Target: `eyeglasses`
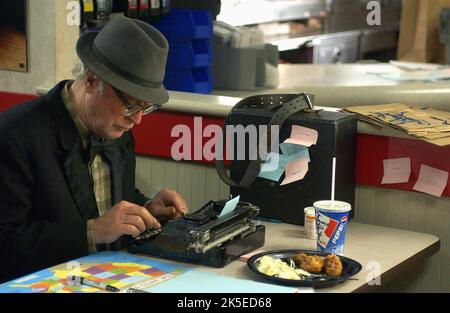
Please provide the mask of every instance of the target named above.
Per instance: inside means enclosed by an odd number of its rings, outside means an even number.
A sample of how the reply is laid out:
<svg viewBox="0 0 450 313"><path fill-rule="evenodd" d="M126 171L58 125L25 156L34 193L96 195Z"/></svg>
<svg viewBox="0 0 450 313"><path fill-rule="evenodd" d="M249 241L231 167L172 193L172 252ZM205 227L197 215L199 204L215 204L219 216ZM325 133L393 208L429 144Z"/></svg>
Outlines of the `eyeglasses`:
<svg viewBox="0 0 450 313"><path fill-rule="evenodd" d="M131 116L141 111L142 111L144 115L148 114L162 107L162 105L158 104L143 103L135 104L130 104L123 93L119 90L114 87L111 86L114 91L119 98L126 109L124 113L125 116Z"/></svg>

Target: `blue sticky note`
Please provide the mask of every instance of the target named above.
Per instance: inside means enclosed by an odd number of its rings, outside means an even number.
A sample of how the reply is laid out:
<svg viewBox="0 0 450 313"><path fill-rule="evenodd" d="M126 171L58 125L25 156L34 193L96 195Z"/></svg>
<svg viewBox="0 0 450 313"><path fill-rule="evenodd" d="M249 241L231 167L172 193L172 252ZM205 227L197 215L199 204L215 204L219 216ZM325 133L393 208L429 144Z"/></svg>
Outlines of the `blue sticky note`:
<svg viewBox="0 0 450 313"><path fill-rule="evenodd" d="M219 217L223 216L228 213L232 212L236 207L239 201L240 197L239 194L238 196L228 201L227 202L224 207Z"/></svg>
<svg viewBox="0 0 450 313"><path fill-rule="evenodd" d="M305 158L310 162L310 159L308 147L301 145L294 144L288 143L281 143L280 146L282 152L289 162L300 159Z"/></svg>
<svg viewBox="0 0 450 313"><path fill-rule="evenodd" d="M264 163L258 176L259 177L267 179L278 182L283 173L288 160L287 159L284 155L279 155L281 154L271 152L268 156L266 162Z"/></svg>

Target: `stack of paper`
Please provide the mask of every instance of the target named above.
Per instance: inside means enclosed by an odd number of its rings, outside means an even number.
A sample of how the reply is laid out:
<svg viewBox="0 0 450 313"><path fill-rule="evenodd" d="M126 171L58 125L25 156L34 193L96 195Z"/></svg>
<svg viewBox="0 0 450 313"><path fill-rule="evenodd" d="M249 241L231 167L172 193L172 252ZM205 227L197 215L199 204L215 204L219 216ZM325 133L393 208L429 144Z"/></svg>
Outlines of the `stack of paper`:
<svg viewBox="0 0 450 313"><path fill-rule="evenodd" d="M381 72L377 73L380 77L391 80L400 81L434 81L446 79L450 79L450 67L446 65L427 63L408 62L400 61L390 61L389 65L393 66L397 71Z"/></svg>
<svg viewBox="0 0 450 313"><path fill-rule="evenodd" d="M445 146L450 144L450 112L440 111L427 108L426 109L412 108L400 103L395 103L391 104L348 107L343 110L357 114L359 119L373 124L392 127L404 131L409 134L439 146Z"/></svg>

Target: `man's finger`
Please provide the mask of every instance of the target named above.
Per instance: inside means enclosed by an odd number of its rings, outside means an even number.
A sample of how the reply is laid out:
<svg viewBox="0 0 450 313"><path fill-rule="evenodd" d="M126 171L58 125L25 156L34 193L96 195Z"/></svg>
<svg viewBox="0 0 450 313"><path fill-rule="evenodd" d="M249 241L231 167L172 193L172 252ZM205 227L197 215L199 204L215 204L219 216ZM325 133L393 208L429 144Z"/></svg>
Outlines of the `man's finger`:
<svg viewBox="0 0 450 313"><path fill-rule="evenodd" d="M135 226L140 232L140 233L144 232L147 227L144 221L140 216L136 215L128 215L128 214L124 216L123 221L124 224L129 224Z"/></svg>
<svg viewBox="0 0 450 313"><path fill-rule="evenodd" d="M142 218L143 222L144 221L147 228L160 228L161 226L157 219L153 216L150 213L146 208L135 205L126 208L126 213L129 215L136 215Z"/></svg>
<svg viewBox="0 0 450 313"><path fill-rule="evenodd" d="M166 207L159 207L158 209L159 215L160 217L169 218L177 217L181 215L174 206L168 206Z"/></svg>
<svg viewBox="0 0 450 313"><path fill-rule="evenodd" d="M181 214L186 214L188 210L187 204L182 196L175 191L171 190L168 190L164 195L163 201L167 204L170 204L175 207L177 211Z"/></svg>
<svg viewBox="0 0 450 313"><path fill-rule="evenodd" d="M123 224L123 233L129 235L133 236L134 238L138 237L141 233L138 228L137 229L134 225L128 224Z"/></svg>

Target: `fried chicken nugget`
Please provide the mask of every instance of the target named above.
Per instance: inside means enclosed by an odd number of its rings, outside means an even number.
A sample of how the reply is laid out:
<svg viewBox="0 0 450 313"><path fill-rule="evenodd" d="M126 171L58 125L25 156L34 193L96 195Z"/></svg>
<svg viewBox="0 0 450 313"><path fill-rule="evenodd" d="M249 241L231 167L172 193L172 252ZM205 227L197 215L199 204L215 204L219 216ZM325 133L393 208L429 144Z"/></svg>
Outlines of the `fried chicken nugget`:
<svg viewBox="0 0 450 313"><path fill-rule="evenodd" d="M343 267L340 258L334 254L330 254L326 256L325 265L325 272L330 276L336 277L341 275L342 273Z"/></svg>
<svg viewBox="0 0 450 313"><path fill-rule="evenodd" d="M313 273L319 273L322 271L325 264L325 258L320 256L312 255L314 256L309 256L302 252L295 255L291 258L300 268L308 272Z"/></svg>

